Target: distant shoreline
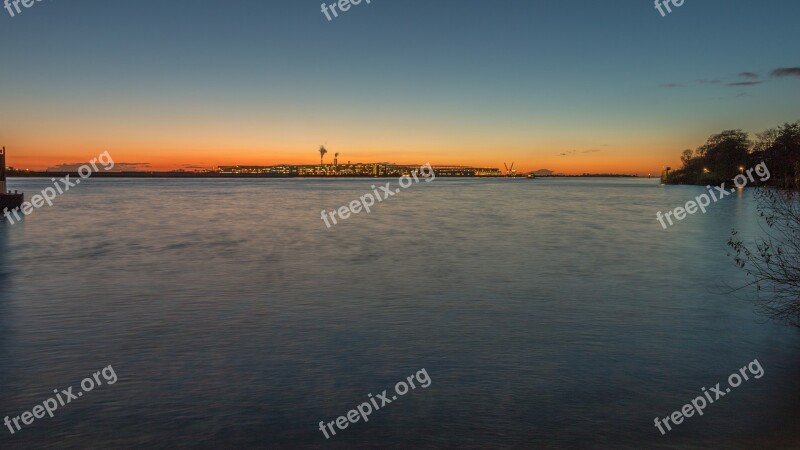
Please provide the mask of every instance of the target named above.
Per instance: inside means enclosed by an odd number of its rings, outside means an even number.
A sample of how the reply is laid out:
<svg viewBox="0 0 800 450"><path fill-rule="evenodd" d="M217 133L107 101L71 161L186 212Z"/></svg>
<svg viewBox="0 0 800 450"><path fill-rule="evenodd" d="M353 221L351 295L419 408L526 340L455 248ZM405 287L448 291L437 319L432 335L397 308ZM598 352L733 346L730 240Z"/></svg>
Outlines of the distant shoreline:
<svg viewBox="0 0 800 450"><path fill-rule="evenodd" d="M251 179L256 178L279 179L308 179L385 178L398 178L394 175L332 175L320 176L300 175L252 174L203 172L157 172L100 172L92 174L92 178L201 178L212 179L216 178L225 179L229 178L236 179ZM67 176L78 177L77 172L18 171L10 171L9 178L61 178ZM537 176L534 178L644 178L637 175L611 174L583 174L581 175L557 175ZM465 176L440 175L436 177L449 178L503 179L508 178L526 179L526 176L519 175L515 177L502 176Z"/></svg>

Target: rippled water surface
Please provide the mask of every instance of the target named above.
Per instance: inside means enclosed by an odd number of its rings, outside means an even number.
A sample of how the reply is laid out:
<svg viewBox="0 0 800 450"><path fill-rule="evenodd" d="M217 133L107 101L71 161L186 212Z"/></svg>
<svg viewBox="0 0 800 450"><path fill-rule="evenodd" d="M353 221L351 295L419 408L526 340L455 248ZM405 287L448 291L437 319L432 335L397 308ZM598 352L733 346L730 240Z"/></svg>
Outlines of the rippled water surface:
<svg viewBox="0 0 800 450"><path fill-rule="evenodd" d="M0 427L0 448L648 448L796 448L800 332L760 319L746 300L725 293L743 279L726 255L726 240L734 226L748 236L759 231L749 192L730 197L664 232L654 217L657 210L671 210L704 191L698 187L661 187L656 180L539 179L535 180L439 180L414 186L328 230L319 215L369 193L375 180L89 180L17 225L0 224L0 417L18 415L110 364L120 380L97 388L13 435ZM757 357L766 372L762 379L750 381L663 437L652 422L669 414ZM420 387L327 441L318 428L319 421L331 421L424 367L433 382L426 390ZM49 184L46 179L15 179L10 186L31 195Z"/></svg>

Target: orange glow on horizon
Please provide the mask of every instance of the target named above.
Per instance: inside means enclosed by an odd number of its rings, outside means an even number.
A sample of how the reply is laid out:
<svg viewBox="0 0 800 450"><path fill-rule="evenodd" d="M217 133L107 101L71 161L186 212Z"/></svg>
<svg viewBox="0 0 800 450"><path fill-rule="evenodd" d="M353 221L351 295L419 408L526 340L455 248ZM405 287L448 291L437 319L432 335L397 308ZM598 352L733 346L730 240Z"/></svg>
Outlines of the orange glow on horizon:
<svg viewBox="0 0 800 450"><path fill-rule="evenodd" d="M602 173L658 175L664 166L679 167L681 151L701 145L717 127L699 124L693 128L681 129L645 124L618 132L612 127L596 125L577 128L550 121L529 125L521 119L488 123L452 119L434 123L415 118L388 122L380 117L365 117L359 123L337 116L328 121L303 121L293 116L249 115L236 119L216 114L195 113L182 115L143 111L137 115L119 114L50 115L46 132L35 122L11 116L2 139L9 152L8 164L16 168L40 170L63 164L85 163L107 150L117 164L139 164L138 170L164 171L182 169L187 171L233 165L319 164L319 145L325 144L329 151L324 160L330 164L338 151L340 162L454 165L497 168L504 171L504 164L514 162L518 173L546 169L565 174Z"/></svg>
<svg viewBox="0 0 800 450"><path fill-rule="evenodd" d="M351 151L340 150L339 163L367 163L388 162L402 164L460 165L498 168L504 171L504 163L515 163L515 169L520 173L543 169L565 174L600 173L658 175L664 166L679 167L679 152L673 147L650 152L642 152L631 149L605 149L592 153L587 153L565 150L535 149L531 150L511 149L501 152L476 149L469 151L462 148L432 150L386 149L378 153L353 147ZM263 166L281 164L319 164L318 145L310 144L303 150L295 148L287 150L270 149L244 150L232 148L200 148L190 151L180 148L166 150L118 147L97 147L89 151L93 146L72 145L60 151L20 145L6 145L9 151L7 165L20 169L41 170L63 164L86 163L108 149L116 164L138 164L136 170L167 171L181 169L189 171L214 168L227 165L242 165ZM337 148L328 144L329 153L325 157L325 164L332 164ZM502 158L497 157L498 152L502 154Z"/></svg>
<svg viewBox="0 0 800 450"><path fill-rule="evenodd" d="M658 161L647 161L652 158L635 158L627 157L599 160L567 161L556 158L508 158L504 161L493 160L479 157L456 160L445 158L412 159L408 158L398 159L384 157L380 155L351 158L341 155L339 159L339 164L389 162L398 164L421 165L429 162L433 165L456 165L504 169L504 163L510 164L514 162L514 168L520 173L546 169L559 173L574 175L590 173L639 174L659 174L663 166L680 167L679 159L665 163ZM148 158L134 157L132 153L110 151L115 162L128 163L149 163L140 165L134 170L145 171L169 171L181 169L189 171L236 165L251 166L268 166L280 164L306 165L319 164L319 157L291 157L297 154L286 152L286 157L265 156L229 155L217 157L200 158L196 160L179 159L174 157ZM97 155L82 159L74 158L12 155L8 159L7 164L18 169L43 170L63 164L86 163ZM333 157L325 157L325 164L333 164Z"/></svg>

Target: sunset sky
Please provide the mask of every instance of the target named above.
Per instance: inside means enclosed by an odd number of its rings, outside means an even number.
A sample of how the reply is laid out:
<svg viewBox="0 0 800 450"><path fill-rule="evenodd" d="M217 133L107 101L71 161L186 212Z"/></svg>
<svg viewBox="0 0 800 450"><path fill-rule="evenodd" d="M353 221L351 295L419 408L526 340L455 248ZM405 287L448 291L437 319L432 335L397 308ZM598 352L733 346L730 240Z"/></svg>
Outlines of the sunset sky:
<svg viewBox="0 0 800 450"><path fill-rule="evenodd" d="M712 133L735 128L755 132L800 118L800 71L782 77L769 75L777 68L800 68L800 3L794 1L690 0L663 18L650 0L581 1L376 0L356 6L329 23L320 10L320 0L151 1L45 0L13 17L0 9L0 145L9 147L9 165L33 169L86 161L108 149L116 161L158 170L235 164L318 163L317 147L324 143L344 161L482 165L496 167L515 160L522 170L548 169L569 173L595 172L658 173L664 165L677 165L682 149L698 147Z"/></svg>

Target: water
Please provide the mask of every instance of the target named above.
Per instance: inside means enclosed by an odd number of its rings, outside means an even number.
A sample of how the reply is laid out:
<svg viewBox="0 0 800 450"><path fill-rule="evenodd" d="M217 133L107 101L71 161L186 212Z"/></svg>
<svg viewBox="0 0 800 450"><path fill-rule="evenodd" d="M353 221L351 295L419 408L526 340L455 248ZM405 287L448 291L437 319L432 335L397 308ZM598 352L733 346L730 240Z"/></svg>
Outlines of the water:
<svg viewBox="0 0 800 450"><path fill-rule="evenodd" d="M18 415L111 364L119 382L100 387L14 434L0 427L0 448L632 448L799 448L797 424L800 331L764 321L746 300L726 293L744 279L727 257L725 243L733 226L749 236L759 230L749 192L730 197L664 231L655 219L656 211L674 209L705 190L695 187L662 187L654 180L539 179L535 180L438 180L412 186L373 208L327 230L319 214L346 204L368 192L377 180L89 180L17 225L0 224L0 417ZM654 418L667 416L757 357L766 372L762 379L750 381L663 437L654 426ZM317 424L333 420L424 367L432 381L326 440ZM14 179L10 186L31 195L50 184L43 179Z"/></svg>

